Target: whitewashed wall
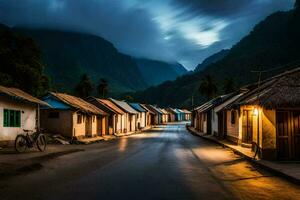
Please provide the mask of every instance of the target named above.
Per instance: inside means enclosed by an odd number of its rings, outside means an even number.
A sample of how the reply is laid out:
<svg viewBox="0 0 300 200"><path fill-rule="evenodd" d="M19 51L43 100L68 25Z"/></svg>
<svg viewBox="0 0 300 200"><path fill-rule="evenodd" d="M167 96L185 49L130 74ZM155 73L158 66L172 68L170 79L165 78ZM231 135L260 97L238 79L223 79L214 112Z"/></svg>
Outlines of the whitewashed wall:
<svg viewBox="0 0 300 200"><path fill-rule="evenodd" d="M0 141L6 141L15 140L16 136L24 132L23 129L25 129L35 131L36 129L36 107L31 105L18 102L12 101L2 98L0 98ZM21 126L19 127L3 127L3 123L4 119L3 120L4 114L4 109L19 110L21 111Z"/></svg>
<svg viewBox="0 0 300 200"><path fill-rule="evenodd" d="M213 108L211 117L212 127L212 134L217 134L218 132L218 116L216 112L214 110Z"/></svg>
<svg viewBox="0 0 300 200"><path fill-rule="evenodd" d="M146 114L147 113L143 112L141 114L141 127L144 128L146 127Z"/></svg>

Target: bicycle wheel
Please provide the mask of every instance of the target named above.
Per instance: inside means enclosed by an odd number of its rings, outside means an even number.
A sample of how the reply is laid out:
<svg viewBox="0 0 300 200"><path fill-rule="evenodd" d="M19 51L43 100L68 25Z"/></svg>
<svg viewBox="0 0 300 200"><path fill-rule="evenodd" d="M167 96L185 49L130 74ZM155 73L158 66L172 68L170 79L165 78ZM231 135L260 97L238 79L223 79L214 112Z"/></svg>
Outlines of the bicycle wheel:
<svg viewBox="0 0 300 200"><path fill-rule="evenodd" d="M19 153L25 152L27 148L27 141L25 136L23 135L18 135L15 140L15 150Z"/></svg>
<svg viewBox="0 0 300 200"><path fill-rule="evenodd" d="M45 151L47 144L46 136L42 134L41 133L38 137L36 142L37 146L37 148L40 149L38 150L42 152Z"/></svg>

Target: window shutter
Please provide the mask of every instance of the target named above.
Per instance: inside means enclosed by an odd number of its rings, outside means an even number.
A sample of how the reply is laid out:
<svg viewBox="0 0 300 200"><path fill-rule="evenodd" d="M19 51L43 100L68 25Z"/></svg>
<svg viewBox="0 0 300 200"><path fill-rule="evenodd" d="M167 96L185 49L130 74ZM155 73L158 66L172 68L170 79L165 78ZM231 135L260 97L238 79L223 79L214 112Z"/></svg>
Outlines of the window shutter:
<svg viewBox="0 0 300 200"><path fill-rule="evenodd" d="M15 111L15 127L20 127L21 125L21 118L20 111Z"/></svg>
<svg viewBox="0 0 300 200"><path fill-rule="evenodd" d="M3 125L4 127L8 127L8 118L9 114L8 116L8 110L4 109L3 116L4 114L3 119Z"/></svg>
<svg viewBox="0 0 300 200"><path fill-rule="evenodd" d="M21 112L16 110L12 110L4 109L3 116L3 126L6 127L20 127L21 125Z"/></svg>

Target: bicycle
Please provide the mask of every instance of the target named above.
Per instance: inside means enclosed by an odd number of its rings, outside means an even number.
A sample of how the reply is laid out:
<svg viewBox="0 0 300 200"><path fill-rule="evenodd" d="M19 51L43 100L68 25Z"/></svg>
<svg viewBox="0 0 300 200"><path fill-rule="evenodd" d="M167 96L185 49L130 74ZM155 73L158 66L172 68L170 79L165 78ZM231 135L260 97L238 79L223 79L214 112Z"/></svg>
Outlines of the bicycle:
<svg viewBox="0 0 300 200"><path fill-rule="evenodd" d="M18 153L22 153L26 151L27 148L33 148L35 144L37 146L38 150L42 152L46 150L47 142L46 137L47 136L40 132L39 130L35 132L28 130L23 129L24 133L24 134L18 134L15 140L15 149ZM28 134L31 132L32 132L32 134Z"/></svg>

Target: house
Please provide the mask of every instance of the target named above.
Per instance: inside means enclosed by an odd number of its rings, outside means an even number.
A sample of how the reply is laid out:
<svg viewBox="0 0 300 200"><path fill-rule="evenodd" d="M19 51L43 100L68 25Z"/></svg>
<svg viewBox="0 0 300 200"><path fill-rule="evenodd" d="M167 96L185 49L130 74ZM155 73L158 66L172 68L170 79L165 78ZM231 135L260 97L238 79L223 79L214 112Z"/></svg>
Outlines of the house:
<svg viewBox="0 0 300 200"><path fill-rule="evenodd" d="M231 94L222 95L215 98L212 103L212 107L210 109L211 114L211 118L209 118L211 122L212 130L207 134L212 134L216 136L220 135L219 131L223 132L222 131L223 124L221 123L225 118L222 114L217 112L216 108L222 104L226 101L236 95L234 94L236 93L229 93Z"/></svg>
<svg viewBox="0 0 300 200"><path fill-rule="evenodd" d="M211 114L210 112L206 112L212 107L212 104L213 100L211 100L199 106L194 109L194 117L193 121L194 128L198 131L202 133L206 133L211 131L211 120L207 121L207 118L210 119Z"/></svg>
<svg viewBox="0 0 300 200"><path fill-rule="evenodd" d="M179 109L176 110L180 113L180 121L185 121L185 112L183 110Z"/></svg>
<svg viewBox="0 0 300 200"><path fill-rule="evenodd" d="M123 132L125 128L125 112L109 100L105 99L101 99L93 97L88 97L87 100L90 103L94 105L105 112L108 113L107 128L107 133L111 134L110 135L114 134L118 134L123 133Z"/></svg>
<svg viewBox="0 0 300 200"><path fill-rule="evenodd" d="M138 111L137 120L137 127L140 131L140 129L144 129L146 127L147 121L146 114L147 110L142 107L141 106L140 104L136 103L128 103L131 107L137 111Z"/></svg>
<svg viewBox="0 0 300 200"><path fill-rule="evenodd" d="M175 111L173 110L175 109L169 108L164 109L169 113L168 115L170 116L168 117L170 122L174 122L177 121L177 112Z"/></svg>
<svg viewBox="0 0 300 200"><path fill-rule="evenodd" d="M239 121L238 123L239 110L236 109L232 107L232 108L229 107L232 103L243 97L249 91L245 88L237 92L228 99L221 104L217 106L214 108L214 112L217 116L218 129L214 135L222 139L227 139L234 143L238 144L239 130Z"/></svg>
<svg viewBox="0 0 300 200"><path fill-rule="evenodd" d="M191 114L192 114L189 110L185 109L182 109L182 110L184 113L184 120L186 121L190 121L191 119Z"/></svg>
<svg viewBox="0 0 300 200"><path fill-rule="evenodd" d="M127 102L114 99L110 98L109 100L117 106L122 110L125 112L125 116L124 121L125 128L123 132L126 133L131 132L135 132L137 129L137 117L139 113L139 112L132 108Z"/></svg>
<svg viewBox="0 0 300 200"><path fill-rule="evenodd" d="M145 104L140 104L142 108L144 108L146 111L146 126L149 127L154 124L155 118L155 113L148 108L147 107Z"/></svg>
<svg viewBox="0 0 300 200"><path fill-rule="evenodd" d="M24 133L24 129L32 131L36 131L39 126L39 106L49 106L47 103L36 98L21 90L16 88L0 86L0 144L6 145L15 139L18 134Z"/></svg>
<svg viewBox="0 0 300 200"><path fill-rule="evenodd" d="M205 103L198 107L194 110L195 114L194 122L193 123L196 129L200 132L208 134L212 134L216 135L218 132L218 116L214 109L216 107L222 103L229 98L233 94L228 94L230 95L225 95L219 96Z"/></svg>
<svg viewBox="0 0 300 200"><path fill-rule="evenodd" d="M176 109L172 109L175 111L176 115L176 121L182 121L183 117L183 114L179 109L175 108Z"/></svg>
<svg viewBox="0 0 300 200"><path fill-rule="evenodd" d="M169 112L165 109L161 109L159 110L163 113L162 116L162 123L168 123L169 121Z"/></svg>
<svg viewBox="0 0 300 200"><path fill-rule="evenodd" d="M153 121L154 126L155 125L157 125L162 123L162 115L163 113L158 109L154 106L150 105L146 105L146 107L154 113L155 113Z"/></svg>
<svg viewBox="0 0 300 200"><path fill-rule="evenodd" d="M258 143L259 149L258 147L259 156L264 159L293 160L300 160L300 68L295 68L295 69L288 71L268 79L252 92L248 93L245 97L235 102L234 105L239 108L239 139L242 144L249 144L253 150L256 150Z"/></svg>
<svg viewBox="0 0 300 200"><path fill-rule="evenodd" d="M41 127L48 133L56 134L60 134L68 138L72 138L78 139L87 137L91 137L100 136L105 134L106 126L107 113L93 105L82 99L74 96L63 93L49 92L46 96L42 97L43 101L47 102L51 107L41 107Z"/></svg>

